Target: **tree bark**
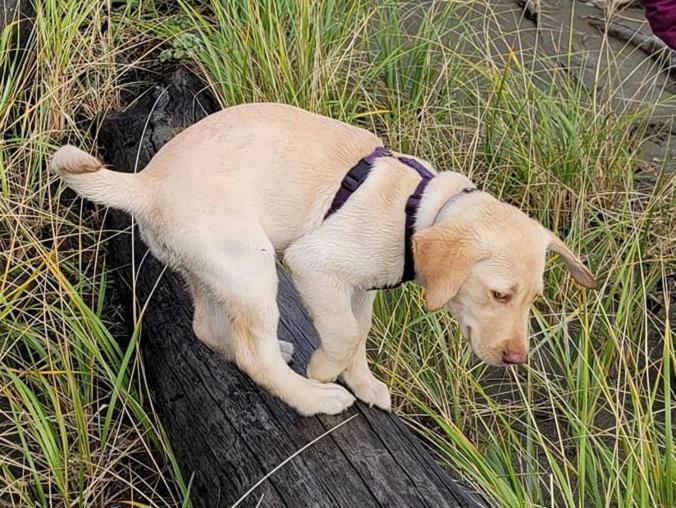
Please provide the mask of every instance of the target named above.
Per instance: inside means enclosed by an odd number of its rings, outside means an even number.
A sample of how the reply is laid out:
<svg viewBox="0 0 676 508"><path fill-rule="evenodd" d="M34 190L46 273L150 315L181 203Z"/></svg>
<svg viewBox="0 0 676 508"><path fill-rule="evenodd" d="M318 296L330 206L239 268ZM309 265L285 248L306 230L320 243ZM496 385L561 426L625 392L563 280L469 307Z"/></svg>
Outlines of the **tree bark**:
<svg viewBox="0 0 676 508"><path fill-rule="evenodd" d="M359 404L339 416L301 417L295 411L261 389L244 374L195 338L191 327L192 303L181 279L148 254L137 233L132 236L129 216L110 210L106 224L113 234L106 245L114 296L124 307L127 328L133 326L132 259L137 272L134 290L139 303L149 302L142 318L143 327L140 341L146 373L156 408L187 481L192 478L191 495L195 506L233 506L263 477L274 472L243 499L239 506L344 507L397 506L403 507L486 506L479 496L468 491L437 465L420 440L409 431L396 416ZM104 161L116 170L133 171L137 157L141 169L162 145L184 128L217 109L215 101L204 92L202 84L186 71L178 71L127 112L107 114L97 134ZM279 302L281 314L278 338L295 343L293 368L302 374L319 338L286 273L280 269ZM284 461L329 430L334 429L279 467Z"/></svg>

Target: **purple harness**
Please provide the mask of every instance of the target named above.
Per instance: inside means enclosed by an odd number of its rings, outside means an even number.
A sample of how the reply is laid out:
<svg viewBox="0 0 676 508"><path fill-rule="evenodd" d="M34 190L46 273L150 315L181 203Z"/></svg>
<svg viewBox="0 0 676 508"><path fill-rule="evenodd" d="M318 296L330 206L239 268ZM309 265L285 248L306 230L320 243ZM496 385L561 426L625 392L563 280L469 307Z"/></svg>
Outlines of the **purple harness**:
<svg viewBox="0 0 676 508"><path fill-rule="evenodd" d="M390 287L395 287L404 282L415 279L415 269L411 241L414 231L415 217L424 191L429 182L435 175L417 161L409 157L397 156L397 160L417 171L421 179L413 193L408 198L405 209L406 216L405 225L405 252L403 276L400 283ZM386 147L377 147L372 153L358 162L345 176L324 219L338 211L365 180L370 172L373 164L378 157L395 157Z"/></svg>

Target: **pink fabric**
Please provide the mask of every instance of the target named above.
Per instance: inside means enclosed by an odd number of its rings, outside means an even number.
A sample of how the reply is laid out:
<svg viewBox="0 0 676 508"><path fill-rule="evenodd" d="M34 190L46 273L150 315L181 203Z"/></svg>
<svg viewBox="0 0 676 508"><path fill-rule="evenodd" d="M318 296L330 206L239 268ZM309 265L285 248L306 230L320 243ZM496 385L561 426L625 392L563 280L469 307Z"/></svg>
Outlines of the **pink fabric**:
<svg viewBox="0 0 676 508"><path fill-rule="evenodd" d="M653 33L673 49L676 49L676 0L640 0L645 11L645 15L650 24Z"/></svg>

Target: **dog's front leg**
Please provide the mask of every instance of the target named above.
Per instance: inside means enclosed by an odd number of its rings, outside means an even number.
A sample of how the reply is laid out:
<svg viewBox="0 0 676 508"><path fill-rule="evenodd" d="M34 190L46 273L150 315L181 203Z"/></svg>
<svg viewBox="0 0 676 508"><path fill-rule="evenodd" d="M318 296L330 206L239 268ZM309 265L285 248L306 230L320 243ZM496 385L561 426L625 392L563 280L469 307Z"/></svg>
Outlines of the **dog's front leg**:
<svg viewBox="0 0 676 508"><path fill-rule="evenodd" d="M359 327L360 342L341 377L359 399L371 406L376 406L388 412L391 408L391 397L389 389L386 384L375 378L368 366L366 347L368 334L371 328L373 303L376 291L355 290L352 297L352 308Z"/></svg>
<svg viewBox="0 0 676 508"><path fill-rule="evenodd" d="M294 274L294 282L309 309L321 340L320 346L314 353L310 361L307 373L310 378L325 382L332 382L340 376L353 391L358 398L370 405L375 405L385 410L389 410L391 406L390 394L386 385L375 378L368 368L366 354L366 339L371 326L372 306L376 291L366 291L341 284L331 277L315 272L304 272L297 270Z"/></svg>
<svg viewBox="0 0 676 508"><path fill-rule="evenodd" d="M293 281L310 313L320 338L320 346L313 354L307 369L308 377L324 382L334 382L343 372L354 355L359 343L359 326L351 307L352 288L339 282L334 278L313 270L299 270L292 267Z"/></svg>

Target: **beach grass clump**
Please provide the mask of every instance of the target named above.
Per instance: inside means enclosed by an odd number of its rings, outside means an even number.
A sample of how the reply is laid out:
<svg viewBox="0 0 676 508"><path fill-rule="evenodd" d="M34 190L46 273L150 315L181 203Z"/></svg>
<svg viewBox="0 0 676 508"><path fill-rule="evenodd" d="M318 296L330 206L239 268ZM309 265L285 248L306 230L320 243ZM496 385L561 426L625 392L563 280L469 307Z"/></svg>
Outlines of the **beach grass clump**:
<svg viewBox="0 0 676 508"><path fill-rule="evenodd" d="M88 149L99 113L120 106L120 93L130 71L166 62L187 66L200 76L223 107L250 101L277 101L292 104L373 130L393 149L423 157L438 169L468 173L478 185L527 212L555 232L583 257L600 282L598 292L580 290L554 256L547 262L545 293L533 310L530 363L518 369L496 369L477 363L448 313L425 313L419 290L410 286L378 295L369 346L374 371L393 388L395 410L425 440L439 462L498 506L673 506L676 479L672 422L674 358L670 303L674 293L674 178L664 164L644 160L653 112L664 101L659 74L648 80L630 101L608 82L613 72L596 70L593 84L578 78L593 62L563 54L556 60L517 45L518 36L501 30L488 3L446 2L278 1L132 2L113 8L106 1L41 2L23 60L15 58L7 28L0 39L2 141L0 151L0 446L8 459L1 463L0 497L23 506L43 506L58 499L65 504L93 505L125 500L141 506L185 504L187 488L152 409L137 348L138 330L124 346L113 339L117 314L105 299L107 280L101 233L80 201L59 200L62 187L50 184L45 154L66 139Z"/></svg>

